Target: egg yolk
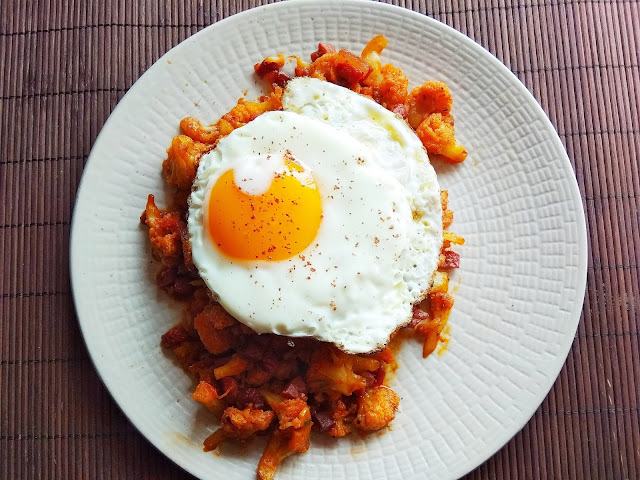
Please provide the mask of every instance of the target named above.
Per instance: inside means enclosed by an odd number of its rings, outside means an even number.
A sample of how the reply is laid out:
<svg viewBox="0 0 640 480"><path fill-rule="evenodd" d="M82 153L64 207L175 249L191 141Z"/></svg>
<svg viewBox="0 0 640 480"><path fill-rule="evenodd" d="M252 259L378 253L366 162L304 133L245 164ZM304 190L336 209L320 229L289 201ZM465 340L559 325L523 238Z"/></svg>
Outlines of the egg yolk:
<svg viewBox="0 0 640 480"><path fill-rule="evenodd" d="M296 177L287 173L277 174L266 192L260 195L250 195L241 190L235 182L233 170L229 170L218 179L211 191L208 208L208 224L209 232L214 243L225 255L231 258L247 260L266 260L275 261L287 259L301 253L315 238L322 218L321 197L314 184L305 185Z"/></svg>

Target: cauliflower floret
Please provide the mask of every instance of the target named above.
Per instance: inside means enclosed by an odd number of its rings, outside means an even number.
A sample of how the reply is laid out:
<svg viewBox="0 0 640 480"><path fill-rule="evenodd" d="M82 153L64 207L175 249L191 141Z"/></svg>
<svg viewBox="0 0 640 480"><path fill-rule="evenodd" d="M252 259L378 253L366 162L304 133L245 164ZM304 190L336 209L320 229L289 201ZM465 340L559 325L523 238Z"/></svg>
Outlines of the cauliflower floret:
<svg viewBox="0 0 640 480"><path fill-rule="evenodd" d="M280 395L265 391L261 392L280 420L279 427L272 435L263 453L258 466L258 478L263 479L272 479L278 466L283 459L294 453L305 453L309 448L309 440L312 424L310 409L306 401L301 398L287 399Z"/></svg>
<svg viewBox="0 0 640 480"><path fill-rule="evenodd" d="M399 397L394 391L387 387L383 386L378 386L366 390L364 394L358 400L358 412L354 423L359 429L369 431L379 430L387 425L394 419L399 403Z"/></svg>
<svg viewBox="0 0 640 480"><path fill-rule="evenodd" d="M162 166L164 178L168 185L177 187L181 189L190 189L195 178L199 162L202 155L206 152L211 149L211 146L203 143L197 142L188 136L184 135L177 135L172 141L171 145L167 151L167 157Z"/></svg>
<svg viewBox="0 0 640 480"><path fill-rule="evenodd" d="M179 212L175 211L165 211L161 210L156 206L154 196L149 194L146 207L141 217L141 222L145 223L149 228L149 236L152 247L152 254L155 259L162 262L165 266L175 266L181 263L183 257L182 238L182 232L185 228L186 224L181 220Z"/></svg>
<svg viewBox="0 0 640 480"><path fill-rule="evenodd" d="M275 415L273 411L266 411L249 407L242 410L233 407L229 407L225 409L221 419L221 427L208 437L204 443L204 451L210 451L216 448L223 441L229 439L244 441L248 439L258 432L263 431L268 429Z"/></svg>
<svg viewBox="0 0 640 480"><path fill-rule="evenodd" d="M275 85L273 92L268 96L261 97L258 102L247 102L243 98L239 99L237 105L233 108L219 120L218 125L220 136L226 136L235 129L245 125L263 113L269 111L280 110L282 107L282 98L283 90Z"/></svg>
<svg viewBox="0 0 640 480"><path fill-rule="evenodd" d="M462 162L467 155L465 148L458 144L454 137L454 121L450 111L452 104L452 98L448 88L444 83L436 81L427 81L422 86L414 88L409 95L409 110L407 120L411 127L415 129L418 136L429 153L441 155L450 162Z"/></svg>
<svg viewBox="0 0 640 480"><path fill-rule="evenodd" d="M230 407L224 410L221 421L221 427L228 438L232 438L240 440L246 440L257 432L266 430L270 425L275 415L273 411L266 411L249 407L241 410L234 407Z"/></svg>
<svg viewBox="0 0 640 480"><path fill-rule="evenodd" d="M345 418L349 416L349 412L345 405L342 401L338 400L335 404L331 412L331 416L334 423L328 430L328 434L333 437L342 437L350 433L351 429L347 423L345 423Z"/></svg>

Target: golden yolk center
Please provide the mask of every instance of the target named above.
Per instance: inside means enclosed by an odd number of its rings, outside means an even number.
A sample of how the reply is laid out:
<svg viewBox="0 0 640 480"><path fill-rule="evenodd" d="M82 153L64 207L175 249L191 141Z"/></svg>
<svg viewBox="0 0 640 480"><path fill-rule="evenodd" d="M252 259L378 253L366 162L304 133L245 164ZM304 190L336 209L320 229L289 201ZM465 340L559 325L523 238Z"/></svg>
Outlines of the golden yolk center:
<svg viewBox="0 0 640 480"><path fill-rule="evenodd" d="M246 260L284 260L300 253L315 239L322 217L322 211L320 194L314 185L304 185L295 177L289 174L277 174L266 193L256 196L245 193L235 183L233 170L229 170L221 176L211 190L208 208L208 226L211 237L215 245L228 257Z"/></svg>

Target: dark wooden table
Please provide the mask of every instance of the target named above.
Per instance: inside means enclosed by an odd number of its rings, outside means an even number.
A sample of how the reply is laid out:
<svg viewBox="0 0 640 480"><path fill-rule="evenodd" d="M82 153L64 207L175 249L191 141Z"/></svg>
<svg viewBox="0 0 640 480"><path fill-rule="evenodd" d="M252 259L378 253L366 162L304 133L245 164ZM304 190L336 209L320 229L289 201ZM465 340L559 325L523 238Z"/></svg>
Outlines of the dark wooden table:
<svg viewBox="0 0 640 480"><path fill-rule="evenodd" d="M98 379L82 341L72 303L68 269L70 222L76 189L93 142L111 111L136 79L168 49L211 23L267 1L197 0L93 0L74 2L63 0L0 0L0 242L3 259L0 281L0 478L9 480L25 478L88 479L175 479L188 476L156 451L121 414ZM492 458L467 477L471 479L640 479L640 295L638 265L640 261L640 3L632 0L403 0L391 2L433 17L472 37L510 67L535 96L553 121L573 163L586 213L590 244L587 291L581 322L566 363L550 394L524 429Z"/></svg>

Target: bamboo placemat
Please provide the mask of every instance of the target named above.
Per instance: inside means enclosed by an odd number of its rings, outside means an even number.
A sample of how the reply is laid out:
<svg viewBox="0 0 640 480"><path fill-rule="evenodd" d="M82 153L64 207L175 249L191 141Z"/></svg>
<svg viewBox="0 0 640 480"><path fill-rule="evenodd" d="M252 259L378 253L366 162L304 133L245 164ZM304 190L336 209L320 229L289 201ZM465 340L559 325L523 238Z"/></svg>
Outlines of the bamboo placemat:
<svg viewBox="0 0 640 480"><path fill-rule="evenodd" d="M94 371L82 341L72 303L68 270L70 223L75 194L88 153L103 123L130 86L165 51L204 27L234 13L269 1L195 0L97 0L74 2L63 0L0 0L0 244L3 254L0 311L0 471L2 479L37 478L173 479L189 477L142 438L115 406ZM526 427L490 460L469 475L468 479L640 479L640 293L638 269L640 258L640 4L634 1L572 0L403 0L391 2L434 17L473 38L509 66L537 98L556 127L573 163L586 211L590 245L587 291L581 321L569 357L551 392Z"/></svg>

